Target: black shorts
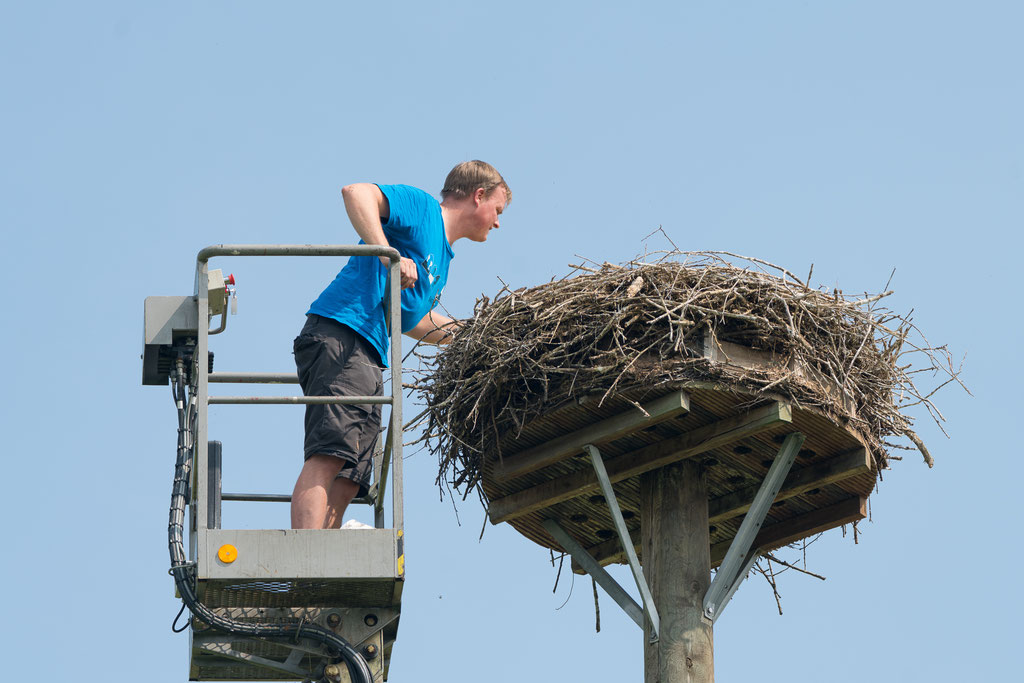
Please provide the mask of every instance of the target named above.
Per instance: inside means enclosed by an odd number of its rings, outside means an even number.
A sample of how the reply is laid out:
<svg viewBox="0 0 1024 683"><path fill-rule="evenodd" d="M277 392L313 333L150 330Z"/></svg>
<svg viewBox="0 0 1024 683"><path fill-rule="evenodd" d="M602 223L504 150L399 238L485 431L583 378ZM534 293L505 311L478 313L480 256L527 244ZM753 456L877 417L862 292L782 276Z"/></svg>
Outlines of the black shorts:
<svg viewBox="0 0 1024 683"><path fill-rule="evenodd" d="M359 334L335 320L311 313L293 346L300 385L305 396L325 396L382 395L382 372L377 351ZM306 460L316 453L340 458L338 477L350 479L360 486L359 496L366 496L371 483L373 451L379 435L381 422L381 405L306 405L304 453Z"/></svg>

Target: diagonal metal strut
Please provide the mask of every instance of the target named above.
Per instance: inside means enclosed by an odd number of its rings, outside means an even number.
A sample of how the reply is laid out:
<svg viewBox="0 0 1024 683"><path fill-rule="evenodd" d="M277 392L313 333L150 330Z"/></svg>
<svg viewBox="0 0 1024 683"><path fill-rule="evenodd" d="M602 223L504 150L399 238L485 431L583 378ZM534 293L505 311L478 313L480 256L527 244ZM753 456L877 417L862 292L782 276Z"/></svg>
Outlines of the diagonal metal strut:
<svg viewBox="0 0 1024 683"><path fill-rule="evenodd" d="M806 438L800 432L792 432L785 439L739 528L714 579L703 600L704 615L715 622L733 595L749 572L757 558L759 549L752 546L774 500L782 486L798 452Z"/></svg>
<svg viewBox="0 0 1024 683"><path fill-rule="evenodd" d="M615 494L601 455L597 447L591 444L587 444L583 447L588 451L602 492L608 505L614 525L620 541L626 553L632 574L643 601L644 609L652 628L653 639L658 639L660 632L660 619L650 590L645 578L632 541L619 507Z"/></svg>
<svg viewBox="0 0 1024 683"><path fill-rule="evenodd" d="M546 519L541 523L545 529L576 561L590 575L625 612L639 627L644 628L644 612L636 602L594 558L578 543L553 519Z"/></svg>
<svg viewBox="0 0 1024 683"><path fill-rule="evenodd" d="M234 649L230 641L210 640L196 643L194 649L205 653L217 655L256 666L261 667L307 679L313 673L299 665L303 654L307 651L303 648L293 648L284 661L276 660L240 651ZM255 639L245 638L241 640L261 642ZM323 656L325 654L313 651L315 655Z"/></svg>

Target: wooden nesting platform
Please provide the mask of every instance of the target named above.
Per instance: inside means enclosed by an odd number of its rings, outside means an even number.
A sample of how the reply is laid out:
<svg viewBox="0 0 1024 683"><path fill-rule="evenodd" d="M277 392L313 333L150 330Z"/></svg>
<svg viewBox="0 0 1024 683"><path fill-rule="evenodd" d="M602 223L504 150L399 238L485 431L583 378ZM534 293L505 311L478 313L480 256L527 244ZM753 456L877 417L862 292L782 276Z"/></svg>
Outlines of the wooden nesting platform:
<svg viewBox="0 0 1024 683"><path fill-rule="evenodd" d="M814 410L736 392L725 386L706 382L681 382L626 390L601 402L598 394L557 407L501 441L501 454L487 454L482 484L489 501L489 516L492 523L508 522L523 535L548 549L563 550L542 527L543 520L553 518L603 565L626 560L584 443L599 448L632 539L640 555L640 474L688 458L698 458L707 476L711 566L720 565L784 438L793 431L807 437L753 544L763 552L865 517L867 498L875 485L876 474L870 453L855 433ZM649 418L637 406L644 406Z"/></svg>

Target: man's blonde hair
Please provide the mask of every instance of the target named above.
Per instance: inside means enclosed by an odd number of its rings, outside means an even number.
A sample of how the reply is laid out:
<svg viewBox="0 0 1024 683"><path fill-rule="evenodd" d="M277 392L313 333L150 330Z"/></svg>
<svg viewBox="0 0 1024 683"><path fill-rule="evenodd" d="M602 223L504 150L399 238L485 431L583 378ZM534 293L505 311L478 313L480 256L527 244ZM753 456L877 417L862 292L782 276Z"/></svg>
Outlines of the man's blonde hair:
<svg viewBox="0 0 1024 683"><path fill-rule="evenodd" d="M479 188L484 189L486 195L490 195L497 187L504 187L506 194L506 201L511 201L511 192L508 185L498 171L488 163L478 160L463 162L455 166L448 175L441 191L441 199L459 199L470 196Z"/></svg>

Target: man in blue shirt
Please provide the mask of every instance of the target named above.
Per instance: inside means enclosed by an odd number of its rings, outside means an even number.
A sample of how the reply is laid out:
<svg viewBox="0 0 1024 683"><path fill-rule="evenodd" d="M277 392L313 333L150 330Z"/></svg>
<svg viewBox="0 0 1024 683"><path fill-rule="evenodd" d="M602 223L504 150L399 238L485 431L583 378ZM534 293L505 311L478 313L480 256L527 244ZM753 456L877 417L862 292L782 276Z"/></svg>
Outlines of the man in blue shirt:
<svg viewBox="0 0 1024 683"><path fill-rule="evenodd" d="M449 342L457 322L433 310L447 280L453 244L463 237L483 243L491 229L499 228L499 218L510 198L510 189L496 169L480 160L458 164L446 178L439 203L425 191L402 185L353 184L341 189L347 214L362 243L395 247L401 255L402 333L433 345ZM385 257L352 257L307 311L307 321L294 345L299 380L305 396L376 395L382 394L382 366L386 365L388 342L383 305L389 260ZM380 429L381 409L380 405L311 405L306 407L304 455L305 461L293 491L291 510L292 528L339 528L346 506L357 495L366 495L370 483L373 451Z"/></svg>

